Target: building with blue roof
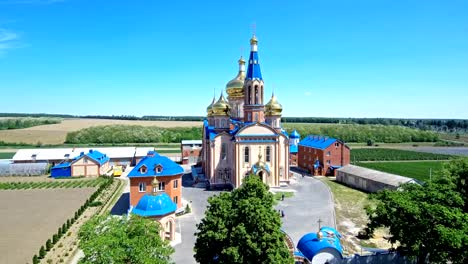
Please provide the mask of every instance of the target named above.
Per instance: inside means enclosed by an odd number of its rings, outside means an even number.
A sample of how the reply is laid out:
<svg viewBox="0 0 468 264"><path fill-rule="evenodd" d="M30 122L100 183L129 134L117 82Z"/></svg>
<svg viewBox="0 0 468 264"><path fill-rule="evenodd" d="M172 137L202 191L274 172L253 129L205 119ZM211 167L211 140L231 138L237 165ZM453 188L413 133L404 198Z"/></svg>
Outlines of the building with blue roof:
<svg viewBox="0 0 468 264"><path fill-rule="evenodd" d="M299 252L297 255L303 256L307 259L309 263L317 264L334 263L341 263L343 250L340 241L341 236L336 229L329 227L323 227L316 233L309 233L303 236L299 241L297 245L297 248Z"/></svg>
<svg viewBox="0 0 468 264"><path fill-rule="evenodd" d="M51 168L51 177L59 177L82 176L97 176L102 175L109 171L110 167L109 164L110 158L105 154L101 152L96 150L90 149L88 153L82 152L77 156L67 161L58 164Z"/></svg>
<svg viewBox="0 0 468 264"><path fill-rule="evenodd" d="M251 50L246 62L242 56L238 61L239 69L236 77L226 84L227 99L221 94L217 101L214 97L207 109L207 116L203 124L202 153L201 163L204 174L210 185L229 185L235 188L241 185L243 180L246 175L254 174L261 178L264 183L272 187L278 187L289 182L289 137L287 132L282 128L281 119L283 109L274 92L268 102L264 103L264 77L261 72L257 38L255 34L250 40Z"/></svg>
<svg viewBox="0 0 468 264"><path fill-rule="evenodd" d="M297 166L297 160L298 146L300 139L300 134L296 131L298 130L293 130L289 136L290 152L290 165L295 166Z"/></svg>
<svg viewBox="0 0 468 264"><path fill-rule="evenodd" d="M309 135L304 138L298 143L297 162L299 167L309 172L313 175L317 175L336 176L336 170L350 163L350 148L341 140L325 136L315 135Z"/></svg>
<svg viewBox="0 0 468 264"><path fill-rule="evenodd" d="M130 210L134 213L143 216L157 216L157 214L165 213L167 210L175 208L174 211L182 207L182 177L184 170L181 166L167 157L162 156L155 151L149 151L128 174L130 182ZM150 196L156 192L160 195L157 197ZM168 200L173 202L169 204ZM156 201L159 206L156 206Z"/></svg>
<svg viewBox="0 0 468 264"><path fill-rule="evenodd" d="M146 156L141 159L129 173L128 177L130 181L130 202L129 215L136 215L151 218L157 221L161 224L161 237L171 241L175 240L175 212L182 207L182 177L184 170L181 166L167 157L161 155L155 151L149 151Z"/></svg>

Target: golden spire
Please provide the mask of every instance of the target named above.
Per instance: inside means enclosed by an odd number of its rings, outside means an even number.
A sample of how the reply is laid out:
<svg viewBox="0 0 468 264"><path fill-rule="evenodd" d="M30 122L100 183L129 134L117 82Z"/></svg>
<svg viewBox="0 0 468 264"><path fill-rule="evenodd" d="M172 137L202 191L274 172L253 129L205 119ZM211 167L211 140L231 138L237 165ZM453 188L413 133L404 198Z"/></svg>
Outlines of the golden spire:
<svg viewBox="0 0 468 264"><path fill-rule="evenodd" d="M229 105L222 92L221 95L217 102L213 104L212 109L213 115L229 115L230 106Z"/></svg>
<svg viewBox="0 0 468 264"><path fill-rule="evenodd" d="M283 110L282 106L278 101L274 93L274 91L270 100L265 106L266 114L269 115L281 115Z"/></svg>

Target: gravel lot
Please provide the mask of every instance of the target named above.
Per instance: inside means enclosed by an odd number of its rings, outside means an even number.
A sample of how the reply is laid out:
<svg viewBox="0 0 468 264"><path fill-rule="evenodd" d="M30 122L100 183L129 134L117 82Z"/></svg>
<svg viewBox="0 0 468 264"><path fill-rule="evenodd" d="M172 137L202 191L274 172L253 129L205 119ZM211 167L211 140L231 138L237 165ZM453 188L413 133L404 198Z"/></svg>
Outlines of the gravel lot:
<svg viewBox="0 0 468 264"><path fill-rule="evenodd" d="M57 230L68 219L73 216L75 212L95 190L95 188L87 188L65 189L61 188L57 189L10 190L0 190L0 232L1 236L0 243L0 263L31 263L33 255L38 253L39 249Z"/></svg>

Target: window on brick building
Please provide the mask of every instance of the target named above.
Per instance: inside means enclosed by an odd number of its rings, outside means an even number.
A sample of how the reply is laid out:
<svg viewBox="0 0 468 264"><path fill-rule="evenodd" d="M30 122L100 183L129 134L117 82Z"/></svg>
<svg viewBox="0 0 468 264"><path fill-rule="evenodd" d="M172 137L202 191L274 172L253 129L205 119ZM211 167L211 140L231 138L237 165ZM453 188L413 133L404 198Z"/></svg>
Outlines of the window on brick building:
<svg viewBox="0 0 468 264"><path fill-rule="evenodd" d="M330 160L327 160L327 165L330 165L331 164Z"/></svg>
<svg viewBox="0 0 468 264"><path fill-rule="evenodd" d="M179 188L178 187L178 180L174 180L173 187L175 189Z"/></svg>
<svg viewBox="0 0 468 264"><path fill-rule="evenodd" d="M331 152L329 150L326 155L329 156L331 155Z"/></svg>
<svg viewBox="0 0 468 264"><path fill-rule="evenodd" d="M160 191L164 191L165 189L165 182L159 182L158 189Z"/></svg>
<svg viewBox="0 0 468 264"><path fill-rule="evenodd" d="M140 182L139 185L139 192L146 192L146 183L144 182Z"/></svg>
<svg viewBox="0 0 468 264"><path fill-rule="evenodd" d="M176 205L178 202L178 196L174 196L173 200Z"/></svg>

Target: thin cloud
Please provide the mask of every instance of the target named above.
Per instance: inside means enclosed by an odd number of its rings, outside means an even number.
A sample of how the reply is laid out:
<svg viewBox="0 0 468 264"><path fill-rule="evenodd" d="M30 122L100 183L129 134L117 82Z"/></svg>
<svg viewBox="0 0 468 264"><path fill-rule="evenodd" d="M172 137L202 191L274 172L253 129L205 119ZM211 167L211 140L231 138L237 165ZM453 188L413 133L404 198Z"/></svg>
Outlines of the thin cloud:
<svg viewBox="0 0 468 264"><path fill-rule="evenodd" d="M306 96L310 96L311 94L311 92L309 91L307 91L303 94Z"/></svg>
<svg viewBox="0 0 468 264"><path fill-rule="evenodd" d="M12 49L18 47L18 45L19 35L16 33L12 31L6 29L0 28L0 55L5 53L7 50Z"/></svg>

